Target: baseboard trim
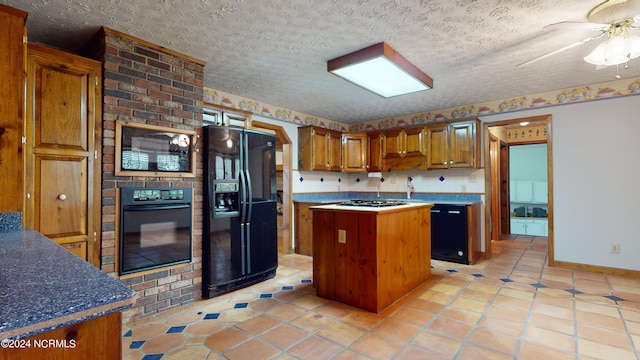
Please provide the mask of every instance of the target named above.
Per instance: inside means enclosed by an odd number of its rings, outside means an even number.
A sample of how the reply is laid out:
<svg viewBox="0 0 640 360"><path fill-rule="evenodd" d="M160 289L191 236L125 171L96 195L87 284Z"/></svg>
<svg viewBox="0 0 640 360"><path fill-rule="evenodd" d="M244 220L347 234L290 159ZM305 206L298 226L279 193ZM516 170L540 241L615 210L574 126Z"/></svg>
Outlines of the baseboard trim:
<svg viewBox="0 0 640 360"><path fill-rule="evenodd" d="M556 260L549 264L550 267L556 267L563 268L571 270L579 270L595 272L600 272L605 274L632 277L636 278L640 278L640 271L616 268L594 265L577 263L561 261Z"/></svg>

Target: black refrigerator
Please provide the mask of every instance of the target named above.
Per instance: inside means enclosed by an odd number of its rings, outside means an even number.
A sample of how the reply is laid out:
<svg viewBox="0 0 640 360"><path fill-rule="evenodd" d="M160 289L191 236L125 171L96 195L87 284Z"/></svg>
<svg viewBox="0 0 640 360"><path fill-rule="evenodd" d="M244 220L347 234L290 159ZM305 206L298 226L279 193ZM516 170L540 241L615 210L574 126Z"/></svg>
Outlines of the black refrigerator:
<svg viewBox="0 0 640 360"><path fill-rule="evenodd" d="M203 298L210 298L274 277L278 266L277 249L277 222L275 168L275 151L276 139L274 135L240 128L212 126L204 126L204 191L205 195L203 241Z"/></svg>

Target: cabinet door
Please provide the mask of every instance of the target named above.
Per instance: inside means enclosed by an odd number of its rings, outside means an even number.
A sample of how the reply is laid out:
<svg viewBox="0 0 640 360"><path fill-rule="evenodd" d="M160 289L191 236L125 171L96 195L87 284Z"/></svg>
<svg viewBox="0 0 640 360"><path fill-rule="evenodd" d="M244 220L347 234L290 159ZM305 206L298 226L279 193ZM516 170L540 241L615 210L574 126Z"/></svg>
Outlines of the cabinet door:
<svg viewBox="0 0 640 360"><path fill-rule="evenodd" d="M443 125L429 126L427 130L428 137L427 142L427 160L429 169L445 169L449 167L449 148L448 144L449 140L448 133L448 124L441 124Z"/></svg>
<svg viewBox="0 0 640 360"><path fill-rule="evenodd" d="M532 185L533 185L533 195L532 193L533 200L531 200L535 203L542 204L546 204L548 201L548 189L547 182L541 181L534 181Z"/></svg>
<svg viewBox="0 0 640 360"><path fill-rule="evenodd" d="M527 235L538 236L547 236L547 221L543 220L532 220L527 223L526 233Z"/></svg>
<svg viewBox="0 0 640 360"><path fill-rule="evenodd" d="M410 128L403 130L405 139L404 140L404 157L419 157L424 156L425 151L424 140L425 136L425 132L424 128Z"/></svg>
<svg viewBox="0 0 640 360"><path fill-rule="evenodd" d="M339 132L329 131L327 138L328 143L328 151L327 155L328 163L328 170L338 172L342 171L342 134Z"/></svg>
<svg viewBox="0 0 640 360"><path fill-rule="evenodd" d="M383 171L383 167L382 134L378 132L368 134L368 144L369 148L368 163L368 172L379 172Z"/></svg>
<svg viewBox="0 0 640 360"><path fill-rule="evenodd" d="M385 131L383 138L383 158L388 159L399 158L404 156L404 137L405 135L403 131L398 129L393 130Z"/></svg>
<svg viewBox="0 0 640 360"><path fill-rule="evenodd" d="M518 180L514 181L516 186L515 201L518 202L533 202L533 183L530 181L526 181Z"/></svg>
<svg viewBox="0 0 640 360"><path fill-rule="evenodd" d="M312 169L315 170L326 171L329 167L329 160L328 155L330 150L329 147L328 135L327 131L320 129L313 129L311 138L312 144L311 150L312 154L311 158L312 160Z"/></svg>
<svg viewBox="0 0 640 360"><path fill-rule="evenodd" d="M25 54L27 49L23 39L26 34L25 24L27 13L4 5L0 5L0 37L2 44L0 51L0 170L0 212L18 212L23 211L23 157L21 140L23 132Z"/></svg>
<svg viewBox="0 0 640 360"><path fill-rule="evenodd" d="M510 229L511 234L519 234L526 235L527 233L527 225L525 221L521 220L519 220L511 219L510 224L511 222L511 231Z"/></svg>
<svg viewBox="0 0 640 360"><path fill-rule="evenodd" d="M450 147L450 158L449 164L450 168L465 168L476 167L476 121L471 121L469 122L452 123L449 127Z"/></svg>
<svg viewBox="0 0 640 360"><path fill-rule="evenodd" d="M362 133L350 133L342 135L342 144L343 172L367 172L368 157L367 154L368 142L368 138L366 134Z"/></svg>
<svg viewBox="0 0 640 360"><path fill-rule="evenodd" d="M100 220L100 127L96 127L96 115L99 111L99 99L100 63L62 52L35 45L28 45L27 69L27 108L25 124L25 157L26 189L29 196L25 203L24 217L26 226L31 227L60 244L69 248L76 254L97 266L100 262L98 237Z"/></svg>

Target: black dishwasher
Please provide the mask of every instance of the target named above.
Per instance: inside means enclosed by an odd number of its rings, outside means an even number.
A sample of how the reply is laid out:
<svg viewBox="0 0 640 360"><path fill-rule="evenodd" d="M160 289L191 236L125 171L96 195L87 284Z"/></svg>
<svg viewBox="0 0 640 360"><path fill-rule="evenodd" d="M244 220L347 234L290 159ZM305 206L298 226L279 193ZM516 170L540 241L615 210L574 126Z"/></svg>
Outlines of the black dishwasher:
<svg viewBox="0 0 640 360"><path fill-rule="evenodd" d="M467 205L445 204L435 204L431 211L431 259L447 261L464 264L469 264L468 247L467 212Z"/></svg>

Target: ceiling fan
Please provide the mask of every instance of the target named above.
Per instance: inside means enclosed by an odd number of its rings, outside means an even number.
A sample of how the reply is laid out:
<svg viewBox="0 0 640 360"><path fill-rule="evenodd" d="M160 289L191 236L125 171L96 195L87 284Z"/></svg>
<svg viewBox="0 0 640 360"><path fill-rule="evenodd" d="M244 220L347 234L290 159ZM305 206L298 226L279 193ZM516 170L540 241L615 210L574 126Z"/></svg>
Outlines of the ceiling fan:
<svg viewBox="0 0 640 360"><path fill-rule="evenodd" d="M583 58L587 62L596 65L598 69L613 65L626 64L629 60L640 56L640 36L631 34L634 31L640 29L640 1L624 0L608 0L593 8L588 14L587 18L588 22L575 22L569 21L556 23L545 26L545 28L577 28L601 32L598 35L584 39L547 53L517 65L517 67L523 67L594 40L605 38L590 54Z"/></svg>

